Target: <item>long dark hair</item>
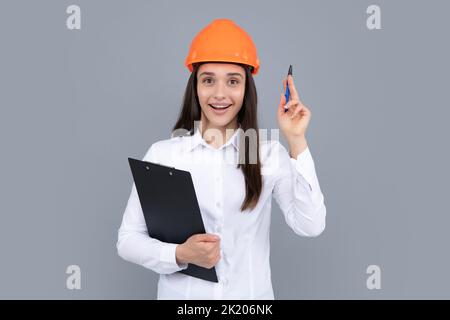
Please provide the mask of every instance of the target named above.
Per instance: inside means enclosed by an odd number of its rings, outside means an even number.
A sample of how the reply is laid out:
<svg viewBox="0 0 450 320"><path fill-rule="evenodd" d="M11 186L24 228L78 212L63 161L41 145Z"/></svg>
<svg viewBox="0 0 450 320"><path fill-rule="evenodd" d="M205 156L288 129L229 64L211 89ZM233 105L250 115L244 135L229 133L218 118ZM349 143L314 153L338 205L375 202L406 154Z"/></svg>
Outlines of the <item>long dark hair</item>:
<svg viewBox="0 0 450 320"><path fill-rule="evenodd" d="M262 185L261 166L259 152L259 130L257 120L257 93L255 84L251 72L251 67L242 64L238 64L245 69L246 78L243 104L237 116L241 129L245 132L249 129L254 129L256 136L256 161L249 162L250 141L243 134L241 137L239 151L239 159L237 168L241 168L245 178L246 192L246 196L241 206L241 211L248 209L252 209L257 205L262 189ZM193 64L193 70L187 83L183 101L182 108L177 121L172 131L183 129L188 130L192 136L194 133L194 121L199 121L201 117L201 110L197 93L197 74L200 64Z"/></svg>

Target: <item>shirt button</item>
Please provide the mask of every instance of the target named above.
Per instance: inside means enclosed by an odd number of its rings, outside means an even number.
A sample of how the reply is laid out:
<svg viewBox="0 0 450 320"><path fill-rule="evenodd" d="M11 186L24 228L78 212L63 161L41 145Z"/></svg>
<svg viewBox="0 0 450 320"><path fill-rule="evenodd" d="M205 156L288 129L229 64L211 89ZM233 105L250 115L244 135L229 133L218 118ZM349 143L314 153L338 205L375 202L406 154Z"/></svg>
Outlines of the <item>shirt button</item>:
<svg viewBox="0 0 450 320"><path fill-rule="evenodd" d="M220 207L220 202L217 202L216 205L218 207Z"/></svg>
<svg viewBox="0 0 450 320"><path fill-rule="evenodd" d="M226 285L228 284L228 279L227 278L223 278L222 281L223 284Z"/></svg>

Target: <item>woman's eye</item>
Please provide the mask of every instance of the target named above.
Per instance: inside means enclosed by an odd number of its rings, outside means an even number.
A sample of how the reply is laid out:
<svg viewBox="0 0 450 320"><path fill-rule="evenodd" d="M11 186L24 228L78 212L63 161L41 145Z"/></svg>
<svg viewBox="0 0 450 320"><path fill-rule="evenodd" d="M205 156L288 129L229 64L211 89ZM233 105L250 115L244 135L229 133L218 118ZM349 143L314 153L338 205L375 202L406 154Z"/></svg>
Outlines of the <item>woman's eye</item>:
<svg viewBox="0 0 450 320"><path fill-rule="evenodd" d="M202 80L202 83L208 84L212 84L214 81L214 79L210 78L206 78ZM229 81L231 85L235 85L239 84L239 81L236 79L233 79L229 80Z"/></svg>

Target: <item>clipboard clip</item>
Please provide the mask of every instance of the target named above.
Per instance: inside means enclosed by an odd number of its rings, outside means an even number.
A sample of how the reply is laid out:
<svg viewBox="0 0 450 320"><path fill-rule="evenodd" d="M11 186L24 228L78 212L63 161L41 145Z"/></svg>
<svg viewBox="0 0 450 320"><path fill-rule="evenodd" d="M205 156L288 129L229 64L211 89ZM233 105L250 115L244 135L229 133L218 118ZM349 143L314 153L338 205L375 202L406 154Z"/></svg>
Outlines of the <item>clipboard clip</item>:
<svg viewBox="0 0 450 320"><path fill-rule="evenodd" d="M155 164L159 166L160 166L170 169L176 170L176 168L174 167L163 165L159 163L153 163ZM148 170L151 168L147 165L146 168ZM169 174L171 175L173 174L170 170Z"/></svg>
<svg viewBox="0 0 450 320"><path fill-rule="evenodd" d="M159 163L157 163L158 165L168 168L173 169L177 169L174 167L163 165Z"/></svg>

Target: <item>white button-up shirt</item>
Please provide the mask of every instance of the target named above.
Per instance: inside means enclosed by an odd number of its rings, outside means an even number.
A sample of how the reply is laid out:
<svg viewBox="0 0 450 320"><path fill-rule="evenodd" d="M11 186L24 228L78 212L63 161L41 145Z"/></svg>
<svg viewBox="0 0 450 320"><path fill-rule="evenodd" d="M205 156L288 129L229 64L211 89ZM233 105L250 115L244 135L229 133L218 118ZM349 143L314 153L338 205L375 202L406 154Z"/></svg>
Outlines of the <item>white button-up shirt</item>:
<svg viewBox="0 0 450 320"><path fill-rule="evenodd" d="M207 281L186 275L178 271L187 268L187 264L177 264L175 251L177 244L162 242L149 236L134 182L118 234L117 248L119 256L126 260L152 270L160 274L158 285L157 299L274 299L269 258L270 254L270 245L269 236L271 217L272 195L278 203L288 225L297 235L309 237L319 236L325 228L326 209L316 173L313 159L308 148L298 155L297 159L291 158L283 145L274 140L260 141L260 155L263 186L259 200L255 208L239 211L246 194L244 176L240 168L236 168L241 130L237 130L227 142L217 149L205 142L198 128L192 136L175 137L153 143L142 160L190 171L206 232L216 234L221 238L221 258L215 266L219 281L218 283Z"/></svg>

